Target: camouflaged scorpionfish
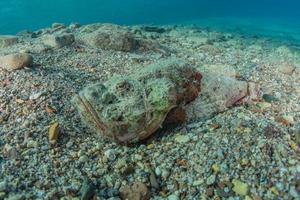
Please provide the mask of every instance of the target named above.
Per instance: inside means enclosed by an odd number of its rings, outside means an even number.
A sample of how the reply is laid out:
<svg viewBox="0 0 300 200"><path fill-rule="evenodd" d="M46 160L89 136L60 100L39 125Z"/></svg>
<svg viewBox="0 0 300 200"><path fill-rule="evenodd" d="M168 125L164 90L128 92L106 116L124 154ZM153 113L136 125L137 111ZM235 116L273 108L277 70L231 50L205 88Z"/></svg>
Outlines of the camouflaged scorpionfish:
<svg viewBox="0 0 300 200"><path fill-rule="evenodd" d="M124 77L116 76L103 83L99 83L86 87L75 96L72 101L78 110L83 121L96 132L101 134L119 143L128 144L144 140L154 133L161 127L164 122L176 122L183 121L185 116L183 106L192 101L197 97L200 91L200 82L202 77L196 69L177 59L172 58L149 66L131 76Z"/></svg>

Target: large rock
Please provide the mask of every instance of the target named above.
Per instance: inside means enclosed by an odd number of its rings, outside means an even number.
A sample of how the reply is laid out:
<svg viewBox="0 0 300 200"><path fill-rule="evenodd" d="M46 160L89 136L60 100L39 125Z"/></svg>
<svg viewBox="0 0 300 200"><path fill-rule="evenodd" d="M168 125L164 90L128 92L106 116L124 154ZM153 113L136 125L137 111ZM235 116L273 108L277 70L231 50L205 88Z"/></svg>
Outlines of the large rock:
<svg viewBox="0 0 300 200"><path fill-rule="evenodd" d="M150 50L158 52L164 54L168 54L168 50L164 47L160 45L156 42L152 40L146 39L136 35L130 30L128 28L112 24L91 24L81 28L80 34L79 38L80 37L83 43L92 47L107 50L113 50L117 51L130 52L138 50L139 51L146 51Z"/></svg>
<svg viewBox="0 0 300 200"><path fill-rule="evenodd" d="M20 69L26 67L31 67L33 63L33 58L30 54L24 53L18 53L16 54L12 54L0 57L0 68L2 68L8 70L15 70Z"/></svg>
<svg viewBox="0 0 300 200"><path fill-rule="evenodd" d="M84 35L83 37L83 41L87 44L93 47L104 49L108 50L107 49L119 51L132 51L137 49L138 47L138 41L134 38L134 34L129 31L129 30L120 26L109 24L105 24L99 27L97 26L96 25L97 29L90 33Z"/></svg>
<svg viewBox="0 0 300 200"><path fill-rule="evenodd" d="M60 34L48 34L44 36L43 35L42 42L46 45L55 48L62 48L62 47L71 45L75 40L75 38L73 34L67 33L64 33Z"/></svg>
<svg viewBox="0 0 300 200"><path fill-rule="evenodd" d="M165 120L169 122L176 122L176 120L184 121L185 113L182 109L182 107L193 100L199 95L201 76L196 69L181 61L176 59L169 59L159 63L151 65L131 76L127 77L114 77L104 83L98 83L85 88L77 95L73 99L73 103L77 108L84 122L95 131L120 143L126 144L136 142L147 138L160 128ZM171 120L166 120L167 116Z"/></svg>
<svg viewBox="0 0 300 200"><path fill-rule="evenodd" d="M17 43L18 41L18 37L14 36L7 35L3 35L1 36L0 34L0 48L3 48L11 46Z"/></svg>

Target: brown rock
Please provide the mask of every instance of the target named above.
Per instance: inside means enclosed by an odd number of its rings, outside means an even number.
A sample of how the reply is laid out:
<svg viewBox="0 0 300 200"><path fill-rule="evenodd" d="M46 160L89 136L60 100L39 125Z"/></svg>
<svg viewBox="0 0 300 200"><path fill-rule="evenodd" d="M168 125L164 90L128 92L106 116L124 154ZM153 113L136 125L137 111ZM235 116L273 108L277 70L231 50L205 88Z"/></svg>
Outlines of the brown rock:
<svg viewBox="0 0 300 200"><path fill-rule="evenodd" d="M52 124L49 129L49 139L50 143L56 143L58 138L59 130L59 125L56 121L56 123Z"/></svg>
<svg viewBox="0 0 300 200"><path fill-rule="evenodd" d="M33 64L33 57L30 55L26 53L20 53L16 54L12 54L0 57L0 68L2 68L8 70L15 70L20 69L26 67L31 67Z"/></svg>
<svg viewBox="0 0 300 200"><path fill-rule="evenodd" d="M71 45L75 40L75 38L73 34L68 33L65 33L61 34L53 34L45 35L42 39L44 44L51 47L56 48L62 48L62 47Z"/></svg>
<svg viewBox="0 0 300 200"><path fill-rule="evenodd" d="M130 186L126 185L127 186L122 186L120 189L120 195L122 200L146 200L150 199L150 192L145 184L144 184L140 182L137 182Z"/></svg>

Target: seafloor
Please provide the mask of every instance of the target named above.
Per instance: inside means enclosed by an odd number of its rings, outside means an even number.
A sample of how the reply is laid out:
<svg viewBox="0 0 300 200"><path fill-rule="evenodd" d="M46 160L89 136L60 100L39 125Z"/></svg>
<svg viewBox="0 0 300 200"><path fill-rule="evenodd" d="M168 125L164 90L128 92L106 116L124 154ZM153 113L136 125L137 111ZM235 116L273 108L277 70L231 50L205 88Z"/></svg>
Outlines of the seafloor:
<svg viewBox="0 0 300 200"><path fill-rule="evenodd" d="M195 26L181 26L149 27L142 26L126 27L126 30L145 41L143 48L131 49L126 46L91 44L84 43L84 37L102 26L100 25L81 26L76 23L66 27L55 23L52 27L33 32L23 32L18 34L18 39L0 46L0 55L23 52L33 56L33 66L16 70L0 65L0 199L111 199L200 199L299 199L300 185L300 124L300 51L294 45L266 38L240 34L218 32ZM70 100L80 89L89 84L108 80L115 74L129 74L168 57L177 57L195 66L229 66L236 79L255 83L260 86L263 95L260 101L235 106L213 115L205 120L195 119L171 128L164 128L145 142L129 146L120 145L92 132L82 123L78 114ZM55 144L49 143L49 127L56 121L59 125L59 134ZM52 41L44 36L65 34L66 33L75 35L75 41ZM108 29L113 36L116 30Z"/></svg>

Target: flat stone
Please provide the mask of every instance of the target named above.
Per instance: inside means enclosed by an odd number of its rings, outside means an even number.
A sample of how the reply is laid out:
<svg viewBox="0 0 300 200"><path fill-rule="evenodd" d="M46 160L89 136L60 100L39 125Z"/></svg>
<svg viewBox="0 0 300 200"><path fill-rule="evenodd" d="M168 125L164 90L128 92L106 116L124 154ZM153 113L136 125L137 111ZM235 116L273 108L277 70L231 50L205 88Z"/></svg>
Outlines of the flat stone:
<svg viewBox="0 0 300 200"><path fill-rule="evenodd" d="M190 141L190 138L186 135L178 135L175 137L175 141L178 143L186 143Z"/></svg>
<svg viewBox="0 0 300 200"><path fill-rule="evenodd" d="M288 75L292 75L295 69L295 67L293 63L285 62L281 62L283 63L279 63L278 66L278 71L284 74Z"/></svg>
<svg viewBox="0 0 300 200"><path fill-rule="evenodd" d="M8 70L14 70L21 69L25 67L31 67L33 64L33 58L30 54L24 53L18 53L16 54L11 54L3 56L0 57L0 68L2 68Z"/></svg>
<svg viewBox="0 0 300 200"><path fill-rule="evenodd" d="M160 188L158 180L156 177L155 173L154 173L151 169L149 178L151 186L151 187L157 189L158 190Z"/></svg>
<svg viewBox="0 0 300 200"><path fill-rule="evenodd" d="M123 27L111 24L104 24L98 27L95 27L96 30L83 36L83 41L90 46L94 47L108 50L125 51L125 52L132 51L138 48L138 41L135 39L133 34L127 29Z"/></svg>
<svg viewBox="0 0 300 200"><path fill-rule="evenodd" d="M18 43L18 37L9 35L3 35L1 36L0 34L0 48L5 48L13 45L17 43Z"/></svg>
<svg viewBox="0 0 300 200"><path fill-rule="evenodd" d="M248 191L248 186L247 184L236 179L233 179L232 183L233 185L233 189L232 189L236 194L244 196L247 195Z"/></svg>
<svg viewBox="0 0 300 200"><path fill-rule="evenodd" d="M109 149L105 151L104 154L108 159L110 161L114 161L116 158L116 151L113 149Z"/></svg>
<svg viewBox="0 0 300 200"><path fill-rule="evenodd" d="M208 184L206 185L211 185L215 183L216 177L216 175L212 174L214 175L212 175L208 177L206 183Z"/></svg>
<svg viewBox="0 0 300 200"><path fill-rule="evenodd" d="M172 194L168 196L167 199L168 200L179 200L179 197L176 195Z"/></svg>
<svg viewBox="0 0 300 200"><path fill-rule="evenodd" d="M204 77L207 74L215 76L223 76L235 78L237 74L234 68L231 66L226 65L222 64L216 64L212 65L204 65L200 67L199 66L199 70Z"/></svg>
<svg viewBox="0 0 300 200"><path fill-rule="evenodd" d="M0 192L5 192L7 190L7 186L8 186L6 181L2 181L1 183L0 181Z"/></svg>

